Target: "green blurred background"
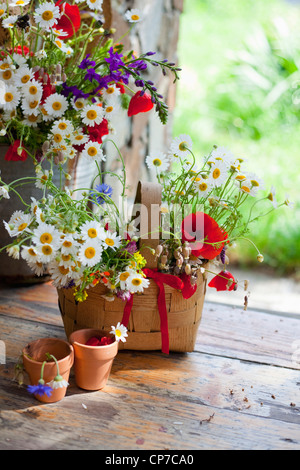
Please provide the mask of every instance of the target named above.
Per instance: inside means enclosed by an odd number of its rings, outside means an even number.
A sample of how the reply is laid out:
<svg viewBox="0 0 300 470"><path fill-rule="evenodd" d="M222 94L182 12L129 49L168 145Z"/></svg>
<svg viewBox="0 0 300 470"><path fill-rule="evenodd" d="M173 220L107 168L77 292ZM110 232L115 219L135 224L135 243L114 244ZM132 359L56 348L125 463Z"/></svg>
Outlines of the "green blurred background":
<svg viewBox="0 0 300 470"><path fill-rule="evenodd" d="M177 103L174 119L174 137L180 134L188 134L192 137L194 153L200 157L208 154L214 144L226 147L236 155L247 159L247 168L262 178L267 191L274 185L278 202L283 202L287 193L294 204L293 208L283 206L253 225L249 237L258 247L265 259L264 266L277 274L288 275L300 279L300 69L300 1L270 0L185 0L181 21L178 56L182 72L178 86ZM230 255L231 263L235 260L243 269L257 264L255 248L242 240ZM273 207L266 202L264 206L266 212Z"/></svg>

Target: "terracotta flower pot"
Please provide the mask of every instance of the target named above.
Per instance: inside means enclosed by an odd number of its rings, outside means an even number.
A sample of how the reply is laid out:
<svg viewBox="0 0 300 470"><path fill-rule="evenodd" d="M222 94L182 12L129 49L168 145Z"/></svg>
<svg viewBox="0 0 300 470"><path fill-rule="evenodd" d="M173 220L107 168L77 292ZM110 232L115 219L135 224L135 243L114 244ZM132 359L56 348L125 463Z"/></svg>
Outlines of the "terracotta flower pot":
<svg viewBox="0 0 300 470"><path fill-rule="evenodd" d="M63 379L68 382L70 370L74 362L74 351L72 346L66 341L54 338L42 338L28 344L23 350L23 361L24 367L29 376L31 385L37 385L41 377L41 370L43 362L47 359L46 353L48 353L54 356L57 360L59 367L59 372ZM50 397L45 394L41 396L37 395L33 395L41 402L50 403L56 402L62 399L66 393L66 387L54 389ZM57 374L57 366L55 361L48 361L44 367L43 380L47 383L54 379Z"/></svg>
<svg viewBox="0 0 300 470"><path fill-rule="evenodd" d="M100 390L106 385L114 359L118 352L118 342L114 341L110 344L102 346L92 346L84 344L92 337L97 336L106 336L113 337L110 333L94 329L84 329L75 331L70 335L69 340L74 348L75 359L74 363L75 373L75 380L78 387L87 390Z"/></svg>

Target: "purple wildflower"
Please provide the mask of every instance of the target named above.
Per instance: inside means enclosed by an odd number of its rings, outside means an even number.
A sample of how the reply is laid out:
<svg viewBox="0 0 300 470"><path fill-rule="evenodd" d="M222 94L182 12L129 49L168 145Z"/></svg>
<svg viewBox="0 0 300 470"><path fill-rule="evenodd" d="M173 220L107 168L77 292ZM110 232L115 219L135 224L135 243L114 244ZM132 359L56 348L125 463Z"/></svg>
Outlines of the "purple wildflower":
<svg viewBox="0 0 300 470"><path fill-rule="evenodd" d="M125 301L129 301L131 297L132 294L128 291L119 290L116 292L116 296L122 300Z"/></svg>
<svg viewBox="0 0 300 470"><path fill-rule="evenodd" d="M90 66L94 67L96 64L96 62L92 60L89 60L90 54L88 54L82 61L78 66L79 68L84 69L88 68Z"/></svg>
<svg viewBox="0 0 300 470"><path fill-rule="evenodd" d="M135 253L137 250L137 245L135 241L129 241L125 248L122 250L125 251L131 254Z"/></svg>
<svg viewBox="0 0 300 470"><path fill-rule="evenodd" d="M223 265L224 263L225 265L225 255L226 249L224 246L220 254L220 259Z"/></svg>
<svg viewBox="0 0 300 470"><path fill-rule="evenodd" d="M95 70L93 68L89 68L91 69L88 69L86 74L84 78L85 80L89 80L91 83L94 79L95 80L99 82L101 79L101 75L97 74Z"/></svg>
<svg viewBox="0 0 300 470"><path fill-rule="evenodd" d="M112 187L105 183L103 183L98 185L95 188L98 193L100 193L100 195L95 193L93 194L96 198L97 202L101 205L105 203L105 199L103 196L111 198L113 191Z"/></svg>
<svg viewBox="0 0 300 470"><path fill-rule="evenodd" d="M123 60L122 59L123 55L116 52L115 53L112 46L109 50L110 57L105 59L105 60L109 65L110 70L111 72L116 71L121 67L124 66Z"/></svg>

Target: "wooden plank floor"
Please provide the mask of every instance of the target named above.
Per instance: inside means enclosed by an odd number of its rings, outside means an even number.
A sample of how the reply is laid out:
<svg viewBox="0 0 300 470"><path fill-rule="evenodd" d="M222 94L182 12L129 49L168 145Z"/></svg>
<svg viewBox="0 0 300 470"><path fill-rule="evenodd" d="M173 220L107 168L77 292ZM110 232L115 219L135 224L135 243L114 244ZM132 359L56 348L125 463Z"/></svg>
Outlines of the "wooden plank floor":
<svg viewBox="0 0 300 470"><path fill-rule="evenodd" d="M0 341L4 342L6 353L6 363L0 366L0 450L125 450L129 451L146 450L166 451L171 450L280 450L300 450L300 337L300 318L296 315L280 314L206 303L194 353L172 353L168 356L159 352L120 351L114 362L108 384L102 391L86 392L77 388L72 371L66 397L60 402L53 404L41 404L28 394L24 385L20 387L14 379L14 369L24 345L37 338L46 336L65 338L55 290L50 283L14 288L4 287L0 288ZM25 375L25 385L29 381Z"/></svg>

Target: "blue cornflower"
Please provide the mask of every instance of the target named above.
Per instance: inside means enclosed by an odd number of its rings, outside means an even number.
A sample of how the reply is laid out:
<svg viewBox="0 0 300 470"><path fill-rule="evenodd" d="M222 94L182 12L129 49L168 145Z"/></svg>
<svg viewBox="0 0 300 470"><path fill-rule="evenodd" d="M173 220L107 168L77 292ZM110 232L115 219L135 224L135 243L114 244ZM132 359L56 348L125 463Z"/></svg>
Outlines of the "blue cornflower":
<svg viewBox="0 0 300 470"><path fill-rule="evenodd" d="M45 393L49 398L51 395L53 390L50 386L46 385L45 384L43 380L40 380L37 385L28 385L27 389L29 393L31 393L35 395L43 396Z"/></svg>
<svg viewBox="0 0 300 470"><path fill-rule="evenodd" d="M101 193L101 195L94 194L96 197L97 202L101 205L105 203L105 199L102 197L105 196L110 198L112 196L113 190L111 186L105 183L103 183L96 186L95 189L98 193Z"/></svg>

